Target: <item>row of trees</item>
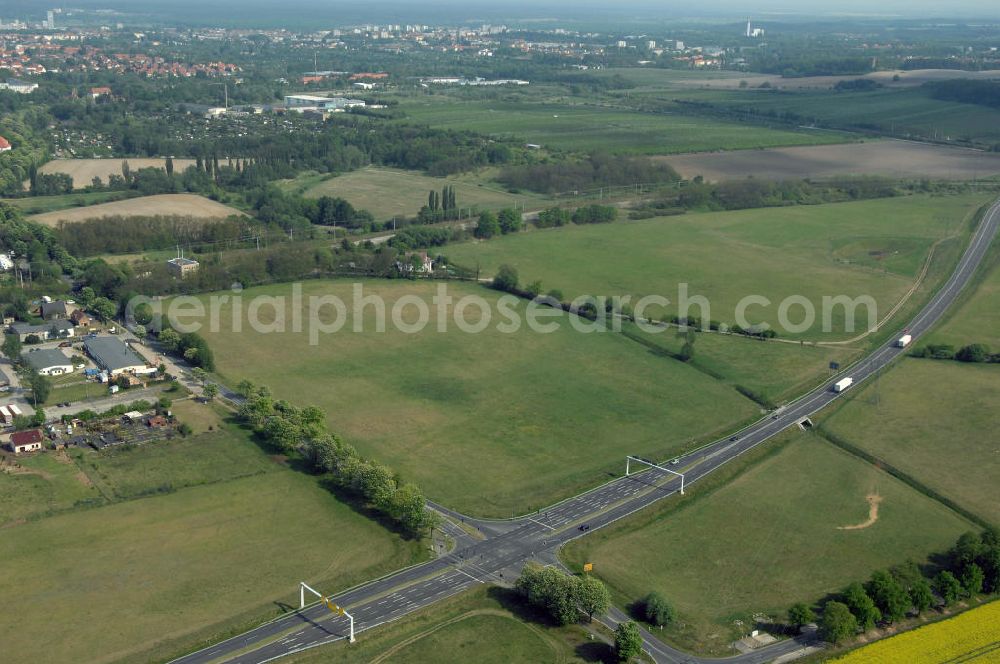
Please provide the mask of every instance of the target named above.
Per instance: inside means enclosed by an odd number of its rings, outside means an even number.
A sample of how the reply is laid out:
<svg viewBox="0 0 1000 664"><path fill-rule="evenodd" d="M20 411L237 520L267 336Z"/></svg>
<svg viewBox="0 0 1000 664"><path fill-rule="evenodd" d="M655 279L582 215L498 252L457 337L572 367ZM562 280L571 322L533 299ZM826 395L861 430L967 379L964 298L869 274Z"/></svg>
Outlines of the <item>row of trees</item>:
<svg viewBox="0 0 1000 664"><path fill-rule="evenodd" d="M394 522L410 535L418 535L435 525L434 515L426 509L426 502L417 485L406 482L390 468L372 459L363 458L353 446L345 443L336 435L326 430L326 414L316 406L298 408L282 400L275 400L266 387L259 387L248 381L243 381L236 387L245 400L238 410L239 419L250 427L268 444L285 453L301 452L316 472L324 475L337 487L359 496L370 507Z"/></svg>
<svg viewBox="0 0 1000 664"><path fill-rule="evenodd" d="M220 243L233 242L251 232L251 226L247 219L233 218L208 221L187 216L123 216L117 215L71 223L61 222L56 229L56 236L63 245L72 246L77 256L90 256L103 253L130 253L171 248L179 244L183 246L201 243Z"/></svg>
<svg viewBox="0 0 1000 664"><path fill-rule="evenodd" d="M928 571L911 562L875 572L867 583L852 583L837 596L824 604L819 624L821 637L833 643L839 643L879 624L894 624L910 615L918 615L937 605L950 606L965 597L973 597L983 592L1000 593L1000 531L991 529L980 533L964 533L945 557L946 562L929 578ZM813 621L816 617L810 607L801 603L789 609L789 623L796 627Z"/></svg>
<svg viewBox="0 0 1000 664"><path fill-rule="evenodd" d="M475 237L482 239L489 239L496 236L518 232L524 228L521 214L512 208L505 208L496 213L487 210L481 213L474 231Z"/></svg>
<svg viewBox="0 0 1000 664"><path fill-rule="evenodd" d="M669 165L642 158L594 153L579 161L556 161L532 165L505 168L497 178L509 188L534 191L548 194L593 189L604 187L676 182L681 178Z"/></svg>
<svg viewBox="0 0 1000 664"><path fill-rule="evenodd" d="M529 562L524 568L515 585L516 589L530 605L542 611L557 624L564 625L576 622L582 612L591 621L595 615L604 614L610 607L610 594L605 584L591 575L569 576L553 567L543 567Z"/></svg>
<svg viewBox="0 0 1000 664"><path fill-rule="evenodd" d="M957 351L953 345L943 344L930 344L913 351L912 356L933 359L953 360L970 363L1000 363L1000 353L992 353L988 345L978 343L974 343L961 347Z"/></svg>

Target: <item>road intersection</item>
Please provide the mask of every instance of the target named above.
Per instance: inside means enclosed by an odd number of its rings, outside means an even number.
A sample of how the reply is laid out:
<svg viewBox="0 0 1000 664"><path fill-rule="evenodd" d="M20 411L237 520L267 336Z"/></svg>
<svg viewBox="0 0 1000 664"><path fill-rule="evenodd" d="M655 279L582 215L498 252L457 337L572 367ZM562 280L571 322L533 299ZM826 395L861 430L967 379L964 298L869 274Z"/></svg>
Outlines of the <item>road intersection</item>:
<svg viewBox="0 0 1000 664"><path fill-rule="evenodd" d="M354 614L356 633L371 629L480 584L511 582L527 560L556 561L555 553L569 541L624 518L678 492L681 479L656 467L621 477L537 512L511 520L495 521L470 518L439 505L429 505L451 521L446 530L456 541L455 549L437 559L405 569L334 596L332 600ZM735 434L681 456L674 468L684 474L687 487L782 431L816 414L841 396L830 388L838 377L852 376L855 386L878 373L907 351L896 346L894 336L867 356L811 392ZM175 664L205 664L219 662L259 664L347 637L348 620L335 616L320 602L301 610L285 615L246 632L175 660ZM1000 201L986 211L952 276L905 328L916 339L927 332L940 318L967 285L986 254L1000 224ZM722 660L701 658L670 647L644 631L644 647L655 661L667 664L721 662L748 664L768 661L811 645L813 634L783 641L750 653ZM603 621L610 626L626 617L615 609ZM240 397L225 389L226 397L237 401ZM466 529L475 530L482 538L470 536Z"/></svg>

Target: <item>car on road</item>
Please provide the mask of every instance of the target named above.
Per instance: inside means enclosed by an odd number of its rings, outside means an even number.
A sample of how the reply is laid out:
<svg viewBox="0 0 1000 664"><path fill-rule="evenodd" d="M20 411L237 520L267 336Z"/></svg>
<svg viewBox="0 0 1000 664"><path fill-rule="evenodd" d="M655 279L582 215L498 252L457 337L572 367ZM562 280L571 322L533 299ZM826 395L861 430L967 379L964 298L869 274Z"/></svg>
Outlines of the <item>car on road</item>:
<svg viewBox="0 0 1000 664"><path fill-rule="evenodd" d="M588 531L590 529L590 525L588 524L583 524L578 527L578 531L584 532Z"/></svg>
<svg viewBox="0 0 1000 664"><path fill-rule="evenodd" d="M61 342L58 346L60 348L67 348L72 346L72 343L68 341L63 341L65 342Z"/></svg>
<svg viewBox="0 0 1000 664"><path fill-rule="evenodd" d="M669 462L671 466L672 465L677 465L679 462L679 458L674 458Z"/></svg>
<svg viewBox="0 0 1000 664"><path fill-rule="evenodd" d="M739 440L739 436L737 435L735 435L729 438L730 442L734 442Z"/></svg>

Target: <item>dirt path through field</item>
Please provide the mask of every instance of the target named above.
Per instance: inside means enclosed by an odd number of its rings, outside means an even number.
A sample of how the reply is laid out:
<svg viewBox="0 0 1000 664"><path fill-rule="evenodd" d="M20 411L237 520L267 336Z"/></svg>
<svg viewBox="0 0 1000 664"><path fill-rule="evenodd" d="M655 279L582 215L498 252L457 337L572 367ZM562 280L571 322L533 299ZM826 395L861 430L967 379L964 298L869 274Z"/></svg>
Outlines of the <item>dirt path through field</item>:
<svg viewBox="0 0 1000 664"><path fill-rule="evenodd" d="M859 524L847 526L840 526L836 529L845 530L856 530L868 528L876 522L878 518L879 506L883 499L880 495L874 493L866 496L866 500L869 505L869 515L867 520Z"/></svg>

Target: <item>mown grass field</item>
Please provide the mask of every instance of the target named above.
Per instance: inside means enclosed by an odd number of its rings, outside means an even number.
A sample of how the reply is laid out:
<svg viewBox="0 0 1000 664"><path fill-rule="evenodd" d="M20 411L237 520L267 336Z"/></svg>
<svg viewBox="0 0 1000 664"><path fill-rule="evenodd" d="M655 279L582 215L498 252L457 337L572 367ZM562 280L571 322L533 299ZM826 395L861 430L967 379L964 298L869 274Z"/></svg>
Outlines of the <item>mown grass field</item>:
<svg viewBox="0 0 1000 664"><path fill-rule="evenodd" d="M307 188L303 194L308 197L332 196L344 198L357 208L369 210L379 222L393 217L414 216L427 201L429 190L439 191L446 185L454 186L456 193L456 202L461 208L495 209L517 206L538 209L544 207L547 201L544 197L533 194L511 194L505 191L497 184L468 178L438 178L404 170L369 167L324 180Z"/></svg>
<svg viewBox="0 0 1000 664"><path fill-rule="evenodd" d="M517 267L522 284L540 279L544 289L560 289L568 299L581 295L633 295L633 303L645 295L661 295L671 300L670 313L677 313L680 284L688 284L688 296L703 295L710 303L709 317L732 325L740 299L756 294L770 299L770 306L751 306L746 311L748 322L777 326L779 303L789 296L805 296L817 312L813 326L802 334L779 330L779 336L828 340L851 337L867 329L867 310L858 308L854 334L845 334L844 307L831 308L830 333L823 333L823 296L873 297L881 315L888 312L911 289L934 242L949 235L968 236L968 219L988 197L980 195L940 197L917 196L848 203L698 214L580 227L571 226L446 247L443 253L459 265L481 265L485 275L493 275L502 263ZM803 322L801 306L788 310L791 323Z"/></svg>
<svg viewBox="0 0 1000 664"><path fill-rule="evenodd" d="M843 142L845 138L837 134L769 128L690 115L639 112L616 107L585 103L581 99L559 102L509 101L486 99L465 99L444 95L435 95L404 100L400 107L406 114L406 121L449 129L476 131L495 136L513 137L548 148L578 151L599 151L640 154L660 154Z"/></svg>
<svg viewBox="0 0 1000 664"><path fill-rule="evenodd" d="M997 479L1000 475L1000 445L995 434L1000 398L1000 365L970 365L954 362L907 358L875 382L852 394L849 402L823 422L823 427L835 435L870 452L992 523L1000 524L1000 503L997 499Z"/></svg>
<svg viewBox="0 0 1000 664"><path fill-rule="evenodd" d="M1000 600L968 611L955 617L894 636L858 649L849 654L834 661L840 664L937 664L943 662L995 662L1000 654L1000 639L998 639L997 626L1000 622Z"/></svg>
<svg viewBox="0 0 1000 664"><path fill-rule="evenodd" d="M287 661L293 664L316 664L334 661L349 664L397 664L439 664L445 662L475 662L479 664L535 663L546 662L573 664L580 662L613 661L612 645L601 640L613 637L595 624L592 628L598 630L599 638L591 639L584 625L553 627L536 620L527 620L520 607L510 602L510 590L489 587L477 588L437 603L433 606L385 626L366 632L352 645L340 642L288 657Z"/></svg>
<svg viewBox="0 0 1000 664"><path fill-rule="evenodd" d="M801 345L776 342L766 342L737 335L724 335L707 332L695 334L694 354L689 363L693 366L720 378L735 387L742 387L769 403L775 405L806 392L831 374L830 363L836 362L845 367L863 352L857 347ZM630 325L626 327L629 334L636 334L671 353L680 353L687 336L674 326L655 332L641 330L638 326Z"/></svg>
<svg viewBox="0 0 1000 664"><path fill-rule="evenodd" d="M679 610L678 624L663 631L665 638L703 654L731 655L730 641L752 629L756 620L781 620L789 606L798 601L812 603L856 580L864 580L876 569L945 550L971 524L897 480L809 433L784 433L785 446L742 472L722 483L707 479L713 489L698 492L681 501L670 501L569 544L563 555L576 566L592 561L596 573L615 589L619 601L630 603L657 589ZM863 523L870 512L866 496L876 493L882 497L877 520L866 528L843 530L838 528Z"/></svg>
<svg viewBox="0 0 1000 664"><path fill-rule="evenodd" d="M446 333L437 332L436 313L423 333L407 334L397 330L389 317L384 333L375 332L375 307L366 306L362 320L366 333L354 333L352 320L339 333L321 336L316 346L309 345L305 325L302 333L255 334L245 321L242 333L203 331L215 353L218 370L228 385L245 378L269 386L276 395L299 405L314 404L326 410L332 428L362 452L394 467L436 501L470 513L498 516L537 509L621 472L624 455L638 453L662 458L698 440L720 434L758 411L754 404L726 386L677 361L659 357L617 333L577 333L564 315L556 333L536 333L524 325L515 333L499 332L496 325L504 320L494 306L499 294L479 286L454 282L447 284L451 296L479 295L492 306L493 323L479 334L463 332L451 321ZM365 281L364 292L381 296L389 309L402 297L419 296L430 305L437 284L427 282ZM335 294L347 303L348 317L353 308L349 281L312 281L302 284L305 303L311 294ZM245 290L244 302L257 295L290 295L288 284ZM463 315L471 323L480 319L474 307ZM221 320L231 320L229 304L221 307ZM274 312L265 307L260 320L271 321ZM512 310L523 316L524 303L517 300ZM322 320L333 321L332 308L325 308ZM411 305L406 320L416 315Z"/></svg>
<svg viewBox="0 0 1000 664"><path fill-rule="evenodd" d="M0 554L10 567L0 580L0 602L18 609L19 627L4 638L4 657L10 661L44 661L135 662L168 659L202 640L277 612L280 602L290 605L297 601L297 583L302 580L329 592L412 563L423 555L418 543L404 541L336 499L313 478L297 473L268 458L239 430L226 423L224 432L107 453L84 453L84 479L74 463L57 462L51 453L33 458L30 467L47 473L47 487L35 487L27 493L10 483L24 478L0 475L0 489L6 507L42 500L70 502L108 492L112 503L101 507L81 508L7 527L0 541ZM150 497L132 499L145 491L154 492Z"/></svg>
<svg viewBox="0 0 1000 664"><path fill-rule="evenodd" d="M929 336L926 343L940 343L953 345L957 348L974 343L986 344L994 352L1000 352L1000 245L995 245L992 250L991 266L969 296L953 314Z"/></svg>

